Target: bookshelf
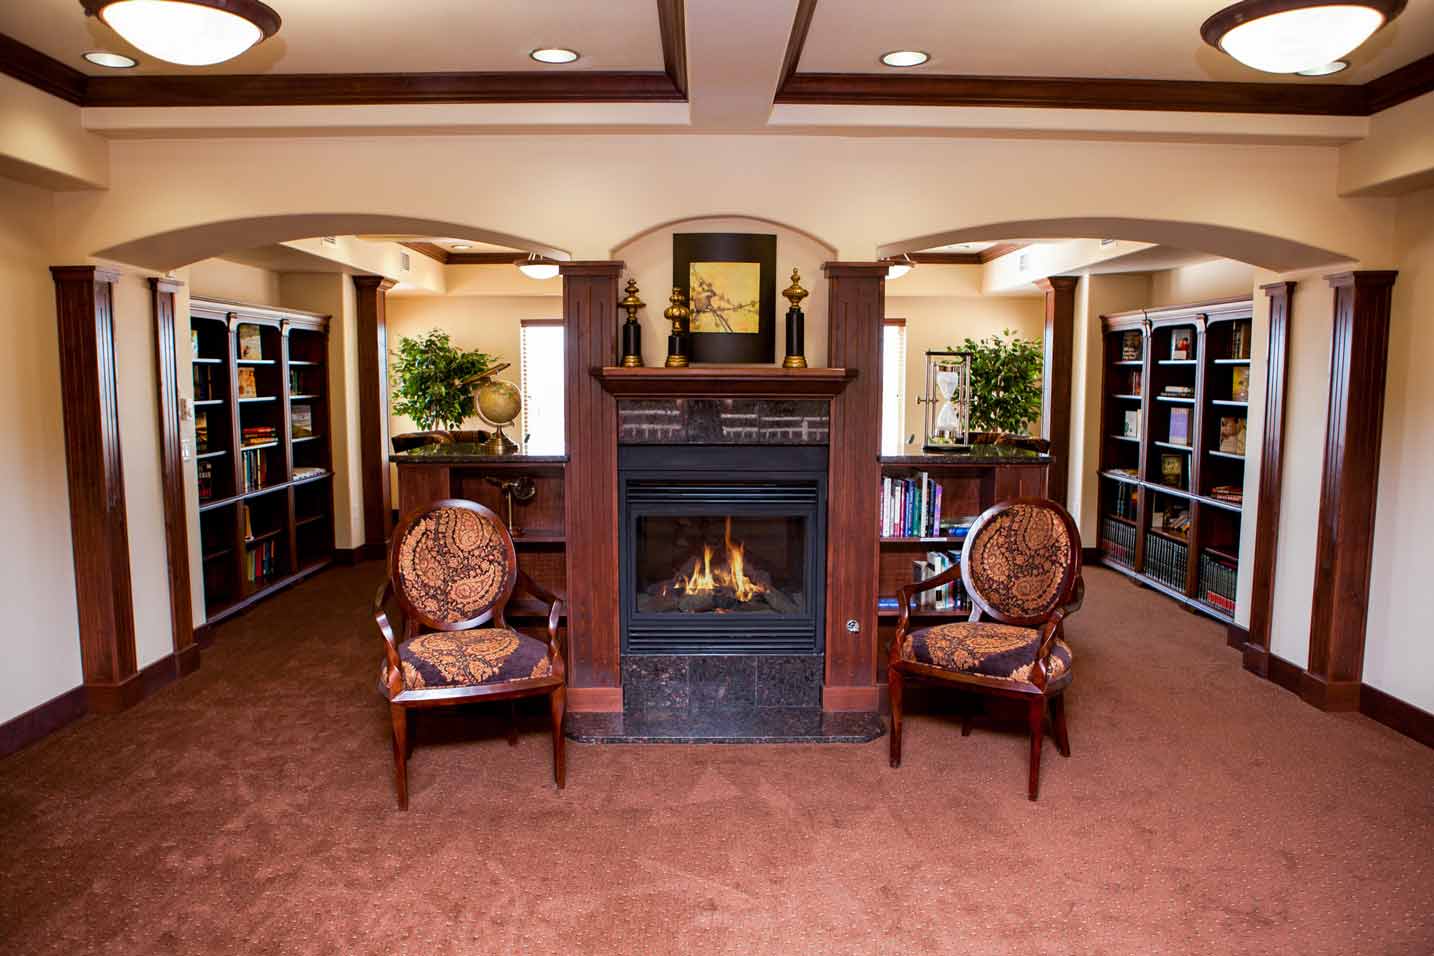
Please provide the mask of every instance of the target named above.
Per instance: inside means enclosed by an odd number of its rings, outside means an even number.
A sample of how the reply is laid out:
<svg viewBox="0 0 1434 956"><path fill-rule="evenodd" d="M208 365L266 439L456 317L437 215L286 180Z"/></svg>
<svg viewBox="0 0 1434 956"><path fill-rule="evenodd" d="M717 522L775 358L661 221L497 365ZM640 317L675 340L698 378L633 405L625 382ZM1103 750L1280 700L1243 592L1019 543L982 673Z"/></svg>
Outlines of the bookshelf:
<svg viewBox="0 0 1434 956"><path fill-rule="evenodd" d="M195 297L190 302L192 369L194 386L196 490L199 502L199 536L207 623L214 623L331 564L334 552L334 516L327 371L328 316L303 311L274 309Z"/></svg>
<svg viewBox="0 0 1434 956"><path fill-rule="evenodd" d="M1100 547L1103 563L1221 621L1233 621L1245 474L1252 300L1238 299L1102 316L1103 356L1102 444L1098 468Z"/></svg>

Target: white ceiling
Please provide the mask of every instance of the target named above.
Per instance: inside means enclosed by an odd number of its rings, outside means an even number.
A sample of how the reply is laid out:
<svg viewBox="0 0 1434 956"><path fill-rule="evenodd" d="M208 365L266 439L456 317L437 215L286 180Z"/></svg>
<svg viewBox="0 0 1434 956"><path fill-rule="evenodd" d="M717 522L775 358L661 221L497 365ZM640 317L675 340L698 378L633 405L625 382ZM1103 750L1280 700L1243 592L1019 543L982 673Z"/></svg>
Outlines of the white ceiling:
<svg viewBox="0 0 1434 956"><path fill-rule="evenodd" d="M1411 0L1402 15L1349 57L1352 68L1323 80L1271 75L1247 68L1204 43L1198 30L1207 17L1228 4L1227 0L912 0L875 6L868 0L819 0L798 70L807 73L947 74L1191 80L1364 83L1434 51L1434 0ZM922 49L933 56L922 67L894 70L879 64L880 54L895 49Z"/></svg>
<svg viewBox="0 0 1434 956"><path fill-rule="evenodd" d="M183 73L346 73L512 71L663 71L663 59L655 0L437 0L397 3L386 0L267 0L284 21L278 34L230 62L209 68L179 67L153 60L133 49L104 24L86 17L78 0L0 0L0 31L88 74ZM140 66L131 70L108 70L89 64L80 55L98 48L139 58ZM529 59L529 50L550 45L577 49L583 57L571 65L549 66Z"/></svg>

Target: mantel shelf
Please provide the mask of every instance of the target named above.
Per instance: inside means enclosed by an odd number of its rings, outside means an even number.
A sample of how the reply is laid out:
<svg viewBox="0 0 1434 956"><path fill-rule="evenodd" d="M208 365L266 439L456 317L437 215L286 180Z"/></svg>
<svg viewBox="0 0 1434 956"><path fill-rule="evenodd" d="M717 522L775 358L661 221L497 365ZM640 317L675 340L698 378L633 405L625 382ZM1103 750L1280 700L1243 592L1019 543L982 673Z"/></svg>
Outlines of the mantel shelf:
<svg viewBox="0 0 1434 956"><path fill-rule="evenodd" d="M765 397L787 399L836 397L857 376L857 371L843 368L818 368L792 369L770 366L695 366L687 368L643 368L609 367L592 368L592 374L611 395L623 398Z"/></svg>

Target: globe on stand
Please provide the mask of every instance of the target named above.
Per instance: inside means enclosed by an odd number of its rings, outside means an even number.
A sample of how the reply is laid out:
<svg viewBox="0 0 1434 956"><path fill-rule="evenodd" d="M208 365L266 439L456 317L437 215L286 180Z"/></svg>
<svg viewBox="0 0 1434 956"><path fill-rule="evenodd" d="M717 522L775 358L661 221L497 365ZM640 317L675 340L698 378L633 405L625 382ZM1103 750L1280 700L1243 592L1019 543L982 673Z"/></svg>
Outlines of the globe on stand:
<svg viewBox="0 0 1434 956"><path fill-rule="evenodd" d="M521 394L517 386L508 381L494 378L497 373L509 367L509 363L502 363L482 371L468 380L464 384L475 383L475 399L480 418L495 429L495 434L483 445L487 454L500 455L516 454L518 446L504 434L503 429L516 421L522 410Z"/></svg>

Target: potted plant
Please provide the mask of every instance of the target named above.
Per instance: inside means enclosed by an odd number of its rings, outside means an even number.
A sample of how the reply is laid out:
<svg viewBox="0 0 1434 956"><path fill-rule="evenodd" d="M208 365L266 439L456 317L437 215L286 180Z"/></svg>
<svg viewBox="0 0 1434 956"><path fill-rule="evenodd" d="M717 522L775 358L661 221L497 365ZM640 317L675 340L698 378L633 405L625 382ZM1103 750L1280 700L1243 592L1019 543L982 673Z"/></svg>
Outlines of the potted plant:
<svg viewBox="0 0 1434 956"><path fill-rule="evenodd" d="M1004 436L1024 436L1029 434L1030 425L1040 418L1042 407L1042 379L1044 360L1042 344L1037 341L1020 339L1014 331L1007 329L1003 333L978 341L967 337L959 350L971 353L971 442L978 444L991 444L1009 440Z"/></svg>
<svg viewBox="0 0 1434 956"><path fill-rule="evenodd" d="M466 351L453 345L448 334L438 329L419 336L401 338L396 352L392 353L391 375L394 413L410 417L421 430L430 431L436 428L455 429L476 412L473 378L496 363L496 357L478 350Z"/></svg>

